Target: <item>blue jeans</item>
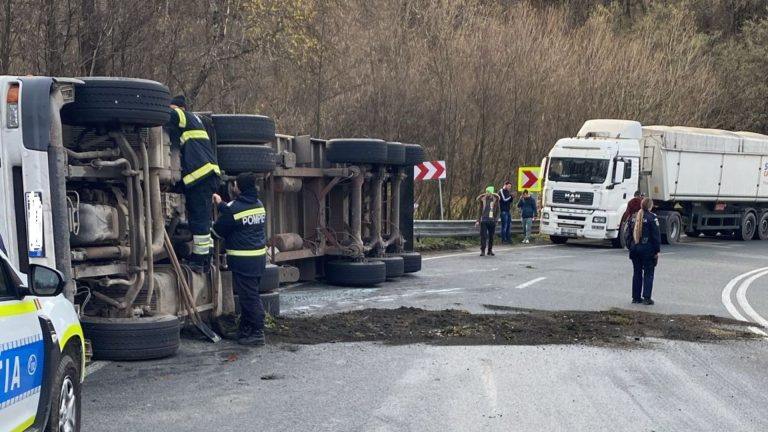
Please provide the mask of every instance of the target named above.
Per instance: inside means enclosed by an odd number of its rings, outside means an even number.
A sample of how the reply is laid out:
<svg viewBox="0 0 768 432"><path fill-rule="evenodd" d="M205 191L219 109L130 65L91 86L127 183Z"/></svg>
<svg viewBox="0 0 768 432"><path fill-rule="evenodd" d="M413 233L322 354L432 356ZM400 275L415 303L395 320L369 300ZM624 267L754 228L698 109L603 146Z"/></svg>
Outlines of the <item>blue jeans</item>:
<svg viewBox="0 0 768 432"><path fill-rule="evenodd" d="M524 218L523 221L523 226L524 240L531 240L529 239L531 232L532 228L532 224L533 218Z"/></svg>
<svg viewBox="0 0 768 432"><path fill-rule="evenodd" d="M511 213L508 211L501 211L501 238L502 242L511 242L511 232L510 234L511 226Z"/></svg>

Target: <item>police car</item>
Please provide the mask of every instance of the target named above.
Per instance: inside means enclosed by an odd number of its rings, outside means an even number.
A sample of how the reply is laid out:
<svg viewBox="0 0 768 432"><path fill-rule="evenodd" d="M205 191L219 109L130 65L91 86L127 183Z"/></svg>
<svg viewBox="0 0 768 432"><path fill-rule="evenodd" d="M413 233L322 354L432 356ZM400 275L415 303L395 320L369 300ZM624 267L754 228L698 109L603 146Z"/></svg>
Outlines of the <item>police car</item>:
<svg viewBox="0 0 768 432"><path fill-rule="evenodd" d="M80 430L80 390L84 372L84 338L77 314L72 304L61 294L64 286L62 276L58 271L39 265L30 265L28 276L19 272L13 267L5 254L0 251L0 431L26 431L76 432Z"/></svg>

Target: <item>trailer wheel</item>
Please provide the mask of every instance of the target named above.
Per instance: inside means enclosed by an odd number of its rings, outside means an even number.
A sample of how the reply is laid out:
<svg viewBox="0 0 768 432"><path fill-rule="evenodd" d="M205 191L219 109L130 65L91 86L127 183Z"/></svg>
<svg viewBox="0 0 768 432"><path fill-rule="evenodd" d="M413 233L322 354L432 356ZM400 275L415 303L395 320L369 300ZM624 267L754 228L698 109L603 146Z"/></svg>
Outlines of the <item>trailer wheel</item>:
<svg viewBox="0 0 768 432"><path fill-rule="evenodd" d="M663 244L674 244L679 242L681 234L682 220L678 212L672 211L667 214L665 221L665 232L661 236L661 240Z"/></svg>
<svg viewBox="0 0 768 432"><path fill-rule="evenodd" d="M400 277L404 274L405 267L404 269L405 264L404 259L400 256L388 256L384 257L376 257L371 259L375 261L380 261L384 263L386 268L386 279L389 280Z"/></svg>
<svg viewBox="0 0 768 432"><path fill-rule="evenodd" d="M757 225L756 234L756 239L763 240L768 240L768 211L763 211L760 215Z"/></svg>
<svg viewBox="0 0 768 432"><path fill-rule="evenodd" d="M265 269L265 271L261 278L259 288L260 293L273 292L279 288L279 267L272 264L268 264Z"/></svg>
<svg viewBox="0 0 768 432"><path fill-rule="evenodd" d="M402 165L405 163L406 155L406 151L405 147L402 143L396 142L387 142L387 164L394 165Z"/></svg>
<svg viewBox="0 0 768 432"><path fill-rule="evenodd" d="M138 318L116 318L82 317L81 322L85 337L91 341L94 359L102 360L142 360L162 358L174 355L178 350L180 343L180 323L177 317L168 315L154 317Z"/></svg>
<svg viewBox="0 0 768 432"><path fill-rule="evenodd" d="M425 154L422 146L418 144L402 144L405 148L405 160L403 165L407 166L411 166L419 164L425 161Z"/></svg>
<svg viewBox="0 0 768 432"><path fill-rule="evenodd" d="M327 282L333 285L356 287L364 287L376 285L386 280L386 266L384 262L378 261L369 261L359 262L338 260L336 261L327 261L325 267L325 277Z"/></svg>
<svg viewBox="0 0 768 432"><path fill-rule="evenodd" d="M267 144L275 141L275 126L274 121L270 117L258 115L243 115L213 114L212 118L217 137L218 144Z"/></svg>
<svg viewBox="0 0 768 432"><path fill-rule="evenodd" d="M568 237L552 235L550 235L550 241L555 244L564 244L568 241Z"/></svg>
<svg viewBox="0 0 768 432"><path fill-rule="evenodd" d="M377 139L332 139L327 142L326 151L326 157L328 161L335 163L357 163L386 164L388 159L387 144L385 141Z"/></svg>
<svg viewBox="0 0 768 432"><path fill-rule="evenodd" d="M403 258L404 264L404 273L412 273L419 272L422 268L422 257L420 253L416 252L404 252L396 254Z"/></svg>
<svg viewBox="0 0 768 432"><path fill-rule="evenodd" d="M744 241L751 240L756 235L757 227L757 219L754 213L750 211L744 214L742 218L741 224L741 228L735 232L735 237L739 240Z"/></svg>
<svg viewBox="0 0 768 432"><path fill-rule="evenodd" d="M274 150L270 147L266 146L260 146L236 144L217 145L217 157L220 168L231 174L236 174L244 172L265 173L272 172L276 166L276 158Z"/></svg>
<svg viewBox="0 0 768 432"><path fill-rule="evenodd" d="M138 79L92 77L83 79L84 84L75 85L75 100L61 108L61 116L63 124L79 126L118 125L122 124L143 127L151 127L162 126L169 121L171 112L169 107L171 99L169 89L164 85L154 81Z"/></svg>

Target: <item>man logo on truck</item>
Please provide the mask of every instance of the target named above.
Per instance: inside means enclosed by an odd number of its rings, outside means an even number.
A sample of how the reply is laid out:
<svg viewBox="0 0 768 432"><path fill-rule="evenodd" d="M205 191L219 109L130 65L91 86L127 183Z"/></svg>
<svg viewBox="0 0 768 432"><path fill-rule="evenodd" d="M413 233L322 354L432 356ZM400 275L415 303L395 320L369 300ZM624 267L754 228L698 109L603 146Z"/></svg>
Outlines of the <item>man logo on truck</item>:
<svg viewBox="0 0 768 432"><path fill-rule="evenodd" d="M574 203L578 200L580 200L580 194L574 193L566 193L565 196L569 201L569 203Z"/></svg>

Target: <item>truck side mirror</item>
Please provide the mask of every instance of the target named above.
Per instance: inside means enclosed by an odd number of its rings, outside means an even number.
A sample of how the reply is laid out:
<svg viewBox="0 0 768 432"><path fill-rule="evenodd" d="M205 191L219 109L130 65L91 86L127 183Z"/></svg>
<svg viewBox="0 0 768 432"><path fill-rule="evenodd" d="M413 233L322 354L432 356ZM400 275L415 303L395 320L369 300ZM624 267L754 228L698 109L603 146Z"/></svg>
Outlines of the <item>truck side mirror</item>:
<svg viewBox="0 0 768 432"><path fill-rule="evenodd" d="M612 182L614 184L618 184L622 183L624 179L625 167L625 161L621 160L617 160L615 166L613 173L613 177Z"/></svg>
<svg viewBox="0 0 768 432"><path fill-rule="evenodd" d="M55 297L61 293L65 285L63 277L60 272L54 269L36 264L31 264L28 278L28 293L35 296L50 297Z"/></svg>

